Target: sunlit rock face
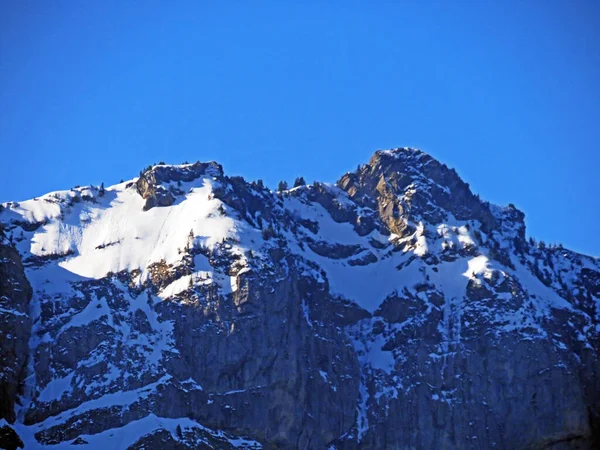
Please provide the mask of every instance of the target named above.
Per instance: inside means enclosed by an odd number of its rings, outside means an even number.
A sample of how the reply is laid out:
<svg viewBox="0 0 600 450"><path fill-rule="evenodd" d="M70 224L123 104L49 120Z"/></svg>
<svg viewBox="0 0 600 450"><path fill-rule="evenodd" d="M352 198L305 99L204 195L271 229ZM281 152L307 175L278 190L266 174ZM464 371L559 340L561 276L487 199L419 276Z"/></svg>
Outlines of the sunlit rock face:
<svg viewBox="0 0 600 450"><path fill-rule="evenodd" d="M457 173L419 150L403 148L376 152L368 163L341 177L336 186L318 182L277 193L240 177L228 177L217 163L151 166L137 178L111 187L80 187L1 207L0 220L4 227L0 251L0 394L1 445L61 448L148 448L455 449L520 448L591 449L599 446L600 404L600 260L526 239L523 213L512 207L495 206L479 199Z"/></svg>

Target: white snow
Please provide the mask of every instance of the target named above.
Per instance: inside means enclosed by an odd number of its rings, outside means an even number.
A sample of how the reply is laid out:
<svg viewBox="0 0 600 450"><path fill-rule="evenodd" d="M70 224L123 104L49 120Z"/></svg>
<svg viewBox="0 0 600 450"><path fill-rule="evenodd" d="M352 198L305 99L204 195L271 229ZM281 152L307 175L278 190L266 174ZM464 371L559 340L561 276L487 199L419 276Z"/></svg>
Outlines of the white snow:
<svg viewBox="0 0 600 450"><path fill-rule="evenodd" d="M167 208L154 207L148 211L143 211L144 200L134 190L128 189L119 192L108 208L93 210L97 218L86 227L78 226L67 235L79 254L60 265L73 272L86 277L100 278L110 271L115 272L126 270L141 269L143 281L147 268L151 263L163 260L168 264L177 262L180 258L179 250L186 246L190 231L200 240L200 244L210 248L227 238L235 235L235 222L230 218L219 213L218 208L221 202L215 199L209 199L212 189L212 181L208 178L203 178L201 187L192 187L184 200ZM51 245L50 240L65 239L60 229L51 234L48 230L48 239L43 240L47 246ZM96 247L114 242L118 243L96 251Z"/></svg>
<svg viewBox="0 0 600 450"><path fill-rule="evenodd" d="M469 278L475 275L490 273L490 269L488 266L488 259L485 255L481 255L468 260L468 267L467 271L462 274L466 277Z"/></svg>
<svg viewBox="0 0 600 450"><path fill-rule="evenodd" d="M414 255L415 254L422 257L426 255L429 250L426 238L424 234L425 230L424 224L420 223L417 229L417 238L416 247L414 251Z"/></svg>
<svg viewBox="0 0 600 450"><path fill-rule="evenodd" d="M188 418L165 418L151 414L141 419L132 421L121 427L109 429L97 434L90 435L86 434L79 436L88 443L76 446L84 450L125 450L140 439L156 430L167 430L176 441L180 440L176 433L178 425L184 434L188 429L196 429L201 430L215 437L223 439L236 448L263 448L258 442L238 437L233 437L220 431L211 430ZM17 423L14 428L24 441L25 450L40 448L40 444L35 440L34 433L40 430L33 427L27 427ZM54 445L46 445L42 447L51 450L73 450L73 446L70 440Z"/></svg>
<svg viewBox="0 0 600 450"><path fill-rule="evenodd" d="M368 417L368 400L369 396L365 382L361 376L361 382L359 388L360 397L358 401L357 410L357 420L358 442L360 442L364 433L368 430L369 426Z"/></svg>
<svg viewBox="0 0 600 450"><path fill-rule="evenodd" d="M72 327L79 327L84 326L95 320L105 317L110 318L111 316L111 311L107 303L105 298L96 298L89 302L87 306L79 313L72 316L69 322L62 327L61 332L59 332L57 336L65 330Z"/></svg>
<svg viewBox="0 0 600 450"><path fill-rule="evenodd" d="M73 377L73 371L70 374L64 377L60 378L56 378L51 381L41 392L37 397L39 401L44 402L49 402L53 400L57 400L61 398L64 394L70 390L71 384Z"/></svg>
<svg viewBox="0 0 600 450"><path fill-rule="evenodd" d="M556 308L569 310L573 310L572 306L552 289L546 286L514 257L511 260L516 270L508 269L506 271L514 275L522 283L524 288L530 295L534 295L536 300L536 311L539 316L550 314L550 308Z"/></svg>

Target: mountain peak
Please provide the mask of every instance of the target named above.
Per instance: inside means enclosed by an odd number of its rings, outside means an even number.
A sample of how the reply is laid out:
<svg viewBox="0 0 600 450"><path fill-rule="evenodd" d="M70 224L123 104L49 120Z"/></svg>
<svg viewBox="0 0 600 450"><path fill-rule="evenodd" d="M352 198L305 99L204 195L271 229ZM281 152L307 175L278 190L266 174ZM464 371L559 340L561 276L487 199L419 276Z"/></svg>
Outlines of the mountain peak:
<svg viewBox="0 0 600 450"><path fill-rule="evenodd" d="M421 150L413 147L399 147L392 149L382 149L375 151L375 152L372 158L377 157L390 157L396 159L404 159L413 157L418 158L429 155Z"/></svg>
<svg viewBox="0 0 600 450"><path fill-rule="evenodd" d="M213 176L223 176L223 169L221 165L215 161L209 161L205 162L197 161L193 163L171 164L160 163L149 166L140 173L144 174L150 172L159 180L164 182L183 180L190 181L205 174Z"/></svg>
<svg viewBox="0 0 600 450"><path fill-rule="evenodd" d="M181 189L181 182L191 182L203 176L218 177L223 177L223 170L221 165L213 161L205 163L199 161L192 164L171 165L161 164L152 166L141 172L139 177L136 182L136 187L137 191L146 201L144 206L144 210L148 210L156 206L169 206L174 203L176 196L184 193Z"/></svg>
<svg viewBox="0 0 600 450"><path fill-rule="evenodd" d="M453 218L459 220L478 220L487 229L493 229L497 224L497 220L491 212L487 203L481 201L477 195L473 194L468 184L463 181L454 170L418 149L403 147L391 150L378 150L371 158L368 164L359 167L356 172L346 174L337 183L354 201L379 210L385 216L389 218L393 228L402 229L401 223L407 221L437 223Z"/></svg>

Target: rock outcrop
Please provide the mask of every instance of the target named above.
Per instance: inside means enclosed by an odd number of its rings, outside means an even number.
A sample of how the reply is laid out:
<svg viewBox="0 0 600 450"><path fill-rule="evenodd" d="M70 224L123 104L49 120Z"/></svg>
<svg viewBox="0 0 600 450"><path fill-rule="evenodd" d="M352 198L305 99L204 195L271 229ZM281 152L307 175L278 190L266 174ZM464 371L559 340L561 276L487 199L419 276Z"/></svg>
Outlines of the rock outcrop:
<svg viewBox="0 0 600 450"><path fill-rule="evenodd" d="M0 232L0 380L0 420L4 419L11 424L16 420L15 405L18 401L18 396L23 394L24 381L27 375L27 366L29 359L29 341L32 323L29 314L30 301L32 294L30 285L25 275L20 256L18 252Z"/></svg>
<svg viewBox="0 0 600 450"><path fill-rule="evenodd" d="M144 205L144 210L148 210L154 207L163 207L172 205L175 201L176 197L185 194L181 189L181 182L190 182L206 174L218 176L222 174L222 167L218 164L214 162L205 163L197 162L193 164L187 164L180 166L175 166L162 164L151 167L141 173L135 184L137 191L146 201Z"/></svg>
<svg viewBox="0 0 600 450"><path fill-rule="evenodd" d="M24 443L12 427L8 425L0 425L0 448L8 450L16 450L24 447Z"/></svg>

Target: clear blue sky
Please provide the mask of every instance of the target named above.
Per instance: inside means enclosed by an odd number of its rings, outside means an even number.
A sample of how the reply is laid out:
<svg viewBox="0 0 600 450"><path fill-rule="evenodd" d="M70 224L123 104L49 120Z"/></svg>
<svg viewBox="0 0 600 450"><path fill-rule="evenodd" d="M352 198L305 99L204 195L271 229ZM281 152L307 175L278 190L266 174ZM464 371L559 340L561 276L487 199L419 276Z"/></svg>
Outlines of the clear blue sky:
<svg viewBox="0 0 600 450"><path fill-rule="evenodd" d="M245 2L59 1L0 1L0 201L21 200L78 184L110 184L136 176L142 167L157 161L218 160L229 174L262 179L273 188L278 180L302 175L308 180L333 181L369 158L375 149L410 145L421 148L451 166L484 198L503 205L512 202L526 213L529 235L600 256L600 2L577 0L422 2L255 2L249 7Z"/></svg>

